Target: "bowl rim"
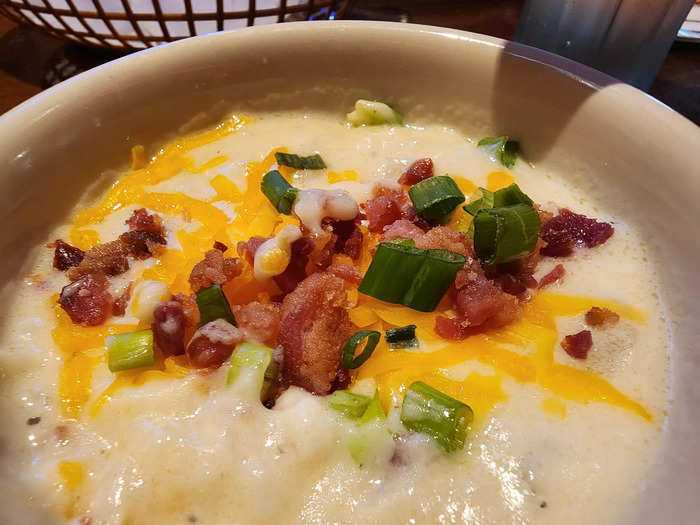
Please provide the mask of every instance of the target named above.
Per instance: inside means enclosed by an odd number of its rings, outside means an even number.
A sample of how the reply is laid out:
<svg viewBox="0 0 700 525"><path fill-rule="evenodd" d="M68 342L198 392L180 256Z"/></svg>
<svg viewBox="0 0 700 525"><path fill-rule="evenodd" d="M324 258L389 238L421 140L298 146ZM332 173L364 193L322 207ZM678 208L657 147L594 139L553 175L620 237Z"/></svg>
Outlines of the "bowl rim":
<svg viewBox="0 0 700 525"><path fill-rule="evenodd" d="M575 81L598 91L615 84L627 86L624 95L626 99L631 95L630 87L634 89L635 103L653 106L664 111L666 117L677 121L677 125L690 125L700 130L693 122L654 97L601 71L562 56L521 43L474 32L429 25L393 22L354 20L304 21L250 27L220 31L187 38L138 51L95 67L59 83L33 96L0 116L0 129L25 116L39 118L48 111L54 99L70 88L80 87L105 79L113 72L127 63L131 64L169 53L176 53L182 49L227 39L242 32L253 33L284 33L290 31L311 31L331 26L336 30L355 30L359 28L433 35L445 38L461 40L471 44L500 48L502 52L551 69Z"/></svg>

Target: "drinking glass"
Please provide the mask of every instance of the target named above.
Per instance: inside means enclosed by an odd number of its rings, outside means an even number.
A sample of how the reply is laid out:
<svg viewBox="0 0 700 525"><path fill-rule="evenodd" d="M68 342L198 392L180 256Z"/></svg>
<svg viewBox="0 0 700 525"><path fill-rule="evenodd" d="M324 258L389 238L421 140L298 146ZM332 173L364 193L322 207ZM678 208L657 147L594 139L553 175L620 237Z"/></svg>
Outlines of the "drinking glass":
<svg viewBox="0 0 700 525"><path fill-rule="evenodd" d="M644 90L648 89L661 66L679 30L695 0L526 0L515 36L516 41L558 54L588 65Z"/></svg>

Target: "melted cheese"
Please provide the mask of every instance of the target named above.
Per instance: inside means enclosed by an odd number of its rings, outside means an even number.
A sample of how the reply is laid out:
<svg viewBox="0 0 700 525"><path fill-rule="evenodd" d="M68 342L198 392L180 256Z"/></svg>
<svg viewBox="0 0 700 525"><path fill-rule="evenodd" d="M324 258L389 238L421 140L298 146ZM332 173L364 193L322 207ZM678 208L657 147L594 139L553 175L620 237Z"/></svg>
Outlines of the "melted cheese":
<svg viewBox="0 0 700 525"><path fill-rule="evenodd" d="M359 214L359 208L357 202L344 190L309 189L299 191L293 210L304 226L315 235L320 236L325 234L322 225L322 219L328 218L340 221L352 220Z"/></svg>

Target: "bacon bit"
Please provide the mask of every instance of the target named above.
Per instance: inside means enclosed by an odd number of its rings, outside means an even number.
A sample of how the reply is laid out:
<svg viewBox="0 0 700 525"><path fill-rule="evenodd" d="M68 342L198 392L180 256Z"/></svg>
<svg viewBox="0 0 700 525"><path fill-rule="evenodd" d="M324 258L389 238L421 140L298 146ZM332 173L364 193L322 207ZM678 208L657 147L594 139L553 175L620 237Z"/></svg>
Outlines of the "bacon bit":
<svg viewBox="0 0 700 525"><path fill-rule="evenodd" d="M302 237L291 243L291 252L290 261L284 272L279 275L273 277L273 280L284 294L288 294L297 288L298 284L306 278L306 268L309 258L315 247L313 239L306 237Z"/></svg>
<svg viewBox="0 0 700 525"><path fill-rule="evenodd" d="M364 210L368 221L368 229L372 232L381 232L385 227L401 218L401 212L395 201L389 197L385 196L379 196L361 204Z"/></svg>
<svg viewBox="0 0 700 525"><path fill-rule="evenodd" d="M402 238L406 238L415 239L422 235L424 231L409 220L404 219L400 219L385 227L382 236L382 241L389 241Z"/></svg>
<svg viewBox="0 0 700 525"><path fill-rule="evenodd" d="M459 315L467 326L471 327L480 326L494 328L503 326L519 318L522 312L519 303L518 298L503 291L492 282L484 277L480 276L470 281L456 292L454 299L455 305Z"/></svg>
<svg viewBox="0 0 700 525"><path fill-rule="evenodd" d="M122 316L125 314L131 294L132 283L129 283L125 288L121 294L115 299L112 305L112 315L117 316Z"/></svg>
<svg viewBox="0 0 700 525"><path fill-rule="evenodd" d="M162 219L157 214L150 214L144 207L133 211L131 216L124 223L129 226L129 230L134 231L139 231L155 233L163 237L165 233Z"/></svg>
<svg viewBox="0 0 700 525"><path fill-rule="evenodd" d="M542 288L551 284L557 283L564 277L566 272L564 266L561 264L557 264L550 272L543 276L538 285L538 288Z"/></svg>
<svg viewBox="0 0 700 525"><path fill-rule="evenodd" d="M185 312L182 304L176 300L172 300L167 302L156 305L154 312L154 321L152 324L153 335L156 346L166 355L182 355L185 351L184 341L185 323Z"/></svg>
<svg viewBox="0 0 700 525"><path fill-rule="evenodd" d="M461 233L444 226L438 226L430 230L415 238L416 247L423 249L439 249L448 250L466 256L468 264L472 264L475 260L471 241L466 234Z"/></svg>
<svg viewBox="0 0 700 525"><path fill-rule="evenodd" d="M244 337L240 330L223 319L217 319L206 324L197 330L187 346L186 352L192 365L199 368L212 368L217 367L224 363L231 355L237 344L243 341Z"/></svg>
<svg viewBox="0 0 700 525"><path fill-rule="evenodd" d="M434 174L432 158L422 158L412 163L397 181L402 184L411 186L433 176Z"/></svg>
<svg viewBox="0 0 700 525"><path fill-rule="evenodd" d="M462 340L466 338L469 332L467 327L463 326L462 321L456 318L449 318L442 316L436 316L435 331L439 336L449 340Z"/></svg>
<svg viewBox="0 0 700 525"><path fill-rule="evenodd" d="M253 267L255 254L260 246L265 242L271 238L269 237L255 236L250 238L247 242L241 241L237 243L237 252L239 256L247 261L251 267Z"/></svg>
<svg viewBox="0 0 700 525"><path fill-rule="evenodd" d="M54 249L53 267L58 270L63 271L67 270L69 268L78 266L84 258L85 252L82 250L67 243L61 239L58 239L52 243L47 244L46 246Z"/></svg>
<svg viewBox="0 0 700 525"><path fill-rule="evenodd" d="M361 205L369 222L369 230L375 232L381 232L385 227L399 219L405 219L415 224L426 232L431 226L428 222L419 217L406 191L393 189L382 185L377 185L374 190L374 197Z"/></svg>
<svg viewBox="0 0 700 525"><path fill-rule="evenodd" d="M567 256L573 253L574 246L581 245L591 248L604 243L613 235L614 229L612 225L589 218L566 209L561 209L558 214L543 224L540 233L541 237L548 245L541 250L542 255L557 257Z"/></svg>
<svg viewBox="0 0 700 525"><path fill-rule="evenodd" d="M255 301L245 305L233 305L232 310L240 331L241 331L245 340L259 343L271 347L276 346L278 336L280 321L280 314L281 304L277 303L264 304Z"/></svg>
<svg viewBox="0 0 700 525"><path fill-rule="evenodd" d="M163 247L166 243L165 239L161 234L149 231L135 230L131 230L120 235L119 239L126 247L127 253L137 259L145 259L162 253Z"/></svg>
<svg viewBox="0 0 700 525"><path fill-rule="evenodd" d="M619 322L620 316L615 312L606 308L604 308L593 306L585 315L585 322L590 326L597 326L614 325Z"/></svg>
<svg viewBox="0 0 700 525"><path fill-rule="evenodd" d="M104 323L109 316L112 310L113 299L108 290L109 282L102 273L86 275L64 287L60 293L59 304L67 313L75 324L79 324L83 326L94 326Z"/></svg>
<svg viewBox="0 0 700 525"><path fill-rule="evenodd" d="M213 248L222 252L223 253L225 253L228 249L227 245L219 241L215 241L213 247Z"/></svg>
<svg viewBox="0 0 700 525"><path fill-rule="evenodd" d="M347 264L339 263L335 263L328 268L329 272L338 277L349 283L359 286L362 281L363 276L355 267Z"/></svg>
<svg viewBox="0 0 700 525"><path fill-rule="evenodd" d="M283 377L291 384L299 386L310 392L321 395L328 394L339 372L343 346L349 335L351 327L346 309L346 297L344 284L341 279L325 272L313 273L300 283L296 289L285 297L282 306L282 314L278 342L283 352Z"/></svg>
<svg viewBox="0 0 700 525"><path fill-rule="evenodd" d="M129 262L127 258L128 252L127 246L118 240L95 246L87 251L79 266L71 268L67 271L67 276L73 281L77 280L86 275L91 274L104 274L110 276L119 275L129 269Z"/></svg>
<svg viewBox="0 0 700 525"><path fill-rule="evenodd" d="M519 296L527 291L527 286L522 281L518 279L514 276L510 274L504 274L498 277L498 281L500 284L501 288L504 292L514 296Z"/></svg>
<svg viewBox="0 0 700 525"><path fill-rule="evenodd" d="M201 289L206 288L215 284L223 284L233 279L241 273L243 264L241 260L237 258L224 258L222 254L219 250L213 249L206 252L203 260L199 262L194 266L190 275L189 280L192 289L195 293Z"/></svg>
<svg viewBox="0 0 700 525"><path fill-rule="evenodd" d="M586 359L587 355L593 344L591 332L587 330L580 331L582 332L566 336L562 341L561 345L568 355L576 359Z"/></svg>
<svg viewBox="0 0 700 525"><path fill-rule="evenodd" d="M355 220L347 221L334 221L330 223L332 231L336 238L333 247L333 252L347 254L352 260L357 260L361 254L363 239L362 233Z"/></svg>
<svg viewBox="0 0 700 525"><path fill-rule="evenodd" d="M193 326L195 326L200 322L199 310L196 301L196 297L194 294L186 295L182 293L178 293L171 297L171 301L176 301L182 305L184 314L187 322Z"/></svg>

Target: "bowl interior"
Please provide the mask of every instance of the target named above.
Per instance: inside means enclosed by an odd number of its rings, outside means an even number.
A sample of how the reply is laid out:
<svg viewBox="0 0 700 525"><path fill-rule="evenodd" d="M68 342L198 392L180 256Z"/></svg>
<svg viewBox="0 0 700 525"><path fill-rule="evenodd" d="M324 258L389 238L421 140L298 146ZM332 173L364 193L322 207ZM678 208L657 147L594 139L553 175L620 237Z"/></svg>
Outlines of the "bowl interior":
<svg viewBox="0 0 700 525"><path fill-rule="evenodd" d="M0 239L3 296L0 311L8 307L14 279L22 274L34 248L53 226L65 221L76 202L112 181L109 171L122 168L132 146L143 143L153 151L171 135L213 123L230 110L308 108L344 111L358 97L385 99L403 110L409 121L430 118L458 128L469 136L501 134L522 138L528 162L576 180L577 185L590 191L617 216L641 229L659 270L663 298L672 333L672 391L662 451L627 518L629 523L693 523L700 486L700 451L695 444L700 427L694 412L700 401L700 357L694 350L700 329L692 317L699 311L700 285L694 274L700 247L695 229L699 214L700 168L695 161L700 143L699 128L646 95L607 76L545 52L483 36L431 27L381 23L316 22L264 27L200 37L140 53L93 70L47 91L0 118L0 210L4 227Z"/></svg>

